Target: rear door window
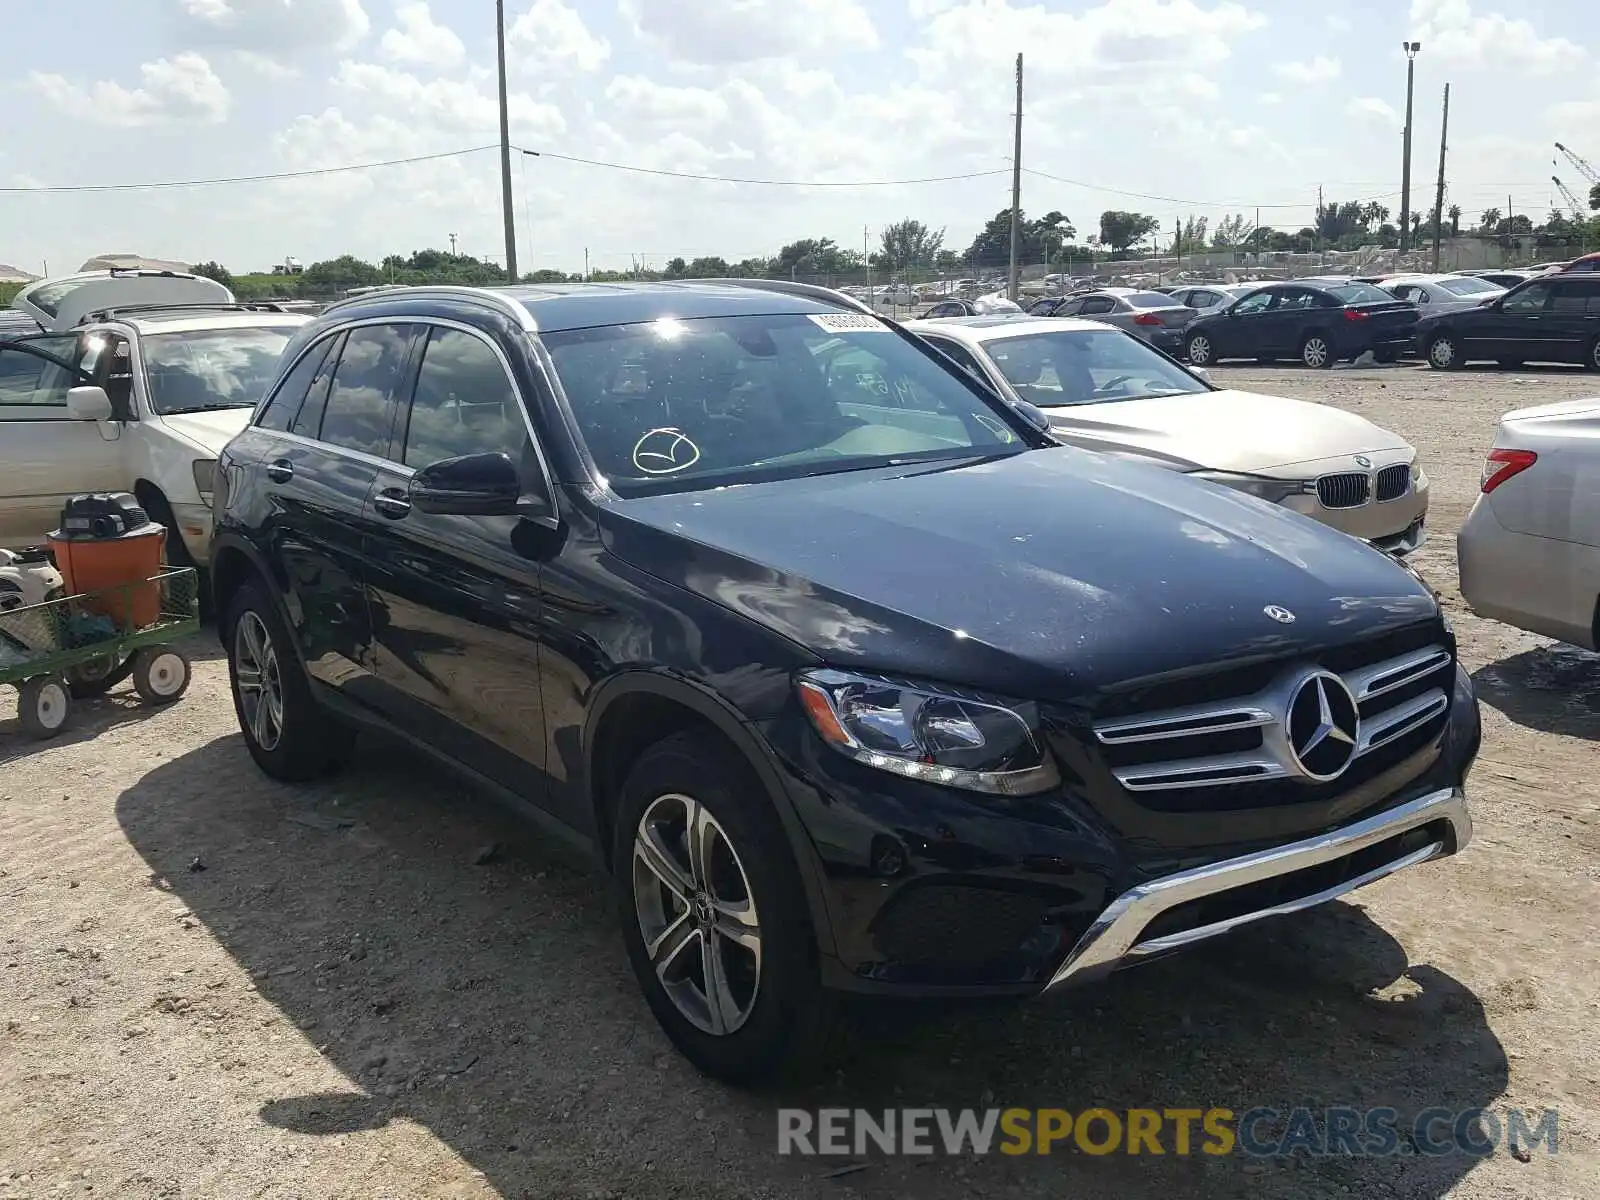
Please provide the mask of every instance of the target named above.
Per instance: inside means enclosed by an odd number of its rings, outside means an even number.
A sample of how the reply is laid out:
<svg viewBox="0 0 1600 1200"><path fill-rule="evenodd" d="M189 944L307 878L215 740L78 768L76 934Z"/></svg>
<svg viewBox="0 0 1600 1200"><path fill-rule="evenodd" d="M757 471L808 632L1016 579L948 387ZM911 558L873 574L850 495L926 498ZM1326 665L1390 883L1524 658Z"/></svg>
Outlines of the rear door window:
<svg viewBox="0 0 1600 1200"><path fill-rule="evenodd" d="M329 445L378 457L387 457L396 404L408 376L417 326L406 324L360 326L349 332L332 377L318 440Z"/></svg>
<svg viewBox="0 0 1600 1200"><path fill-rule="evenodd" d="M1553 285L1550 309L1553 314L1569 315L1600 315L1600 279L1563 279Z"/></svg>
<svg viewBox="0 0 1600 1200"><path fill-rule="evenodd" d="M1103 296L1092 296L1083 300L1079 313L1085 316L1106 314L1112 312L1115 306L1115 302L1111 297Z"/></svg>

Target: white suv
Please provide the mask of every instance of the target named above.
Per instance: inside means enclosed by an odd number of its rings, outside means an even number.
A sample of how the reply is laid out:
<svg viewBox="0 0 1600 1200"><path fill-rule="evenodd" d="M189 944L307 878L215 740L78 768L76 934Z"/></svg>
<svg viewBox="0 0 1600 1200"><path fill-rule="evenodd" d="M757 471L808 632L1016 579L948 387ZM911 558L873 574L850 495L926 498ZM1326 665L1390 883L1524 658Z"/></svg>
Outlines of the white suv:
<svg viewBox="0 0 1600 1200"><path fill-rule="evenodd" d="M49 311L25 304L26 292L12 302L45 324L45 332L0 341L0 546L16 547L39 543L57 524L66 498L80 492L129 491L169 530L167 557L175 565L205 565L211 532L211 472L220 449L247 424L253 407L274 374L285 342L308 317L261 305L235 305L226 290L206 279L227 301L197 299L192 276L168 276L167 298L150 298L152 278L140 272L131 299L118 308L114 293L107 308L90 310L73 303L75 288L58 289ZM69 282L93 290L95 303L106 304L107 273L34 285L28 292ZM60 328L70 309L72 328Z"/></svg>

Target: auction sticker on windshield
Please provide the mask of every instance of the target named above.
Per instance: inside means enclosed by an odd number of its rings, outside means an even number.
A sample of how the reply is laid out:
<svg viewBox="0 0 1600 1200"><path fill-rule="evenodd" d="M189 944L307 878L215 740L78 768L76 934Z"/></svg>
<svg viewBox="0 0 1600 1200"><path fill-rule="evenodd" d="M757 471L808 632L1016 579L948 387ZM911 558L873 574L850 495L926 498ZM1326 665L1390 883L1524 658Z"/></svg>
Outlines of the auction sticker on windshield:
<svg viewBox="0 0 1600 1200"><path fill-rule="evenodd" d="M808 319L829 333L889 332L889 327L876 317L865 314L851 313L828 313L826 314L810 314Z"/></svg>

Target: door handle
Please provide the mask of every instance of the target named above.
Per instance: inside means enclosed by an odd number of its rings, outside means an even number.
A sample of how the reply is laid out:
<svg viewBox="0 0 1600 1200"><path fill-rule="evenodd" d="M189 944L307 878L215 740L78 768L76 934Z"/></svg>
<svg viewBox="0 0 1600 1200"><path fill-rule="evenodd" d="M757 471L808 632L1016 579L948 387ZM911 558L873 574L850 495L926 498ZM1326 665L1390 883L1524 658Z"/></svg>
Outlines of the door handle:
<svg viewBox="0 0 1600 1200"><path fill-rule="evenodd" d="M292 463L285 459L279 459L269 464L265 469L265 473L270 480L277 483L285 483L293 478L294 472Z"/></svg>
<svg viewBox="0 0 1600 1200"><path fill-rule="evenodd" d="M373 499L374 508L383 516L392 520L399 520L408 515L411 510L411 503L404 492L397 488L388 488L378 493Z"/></svg>

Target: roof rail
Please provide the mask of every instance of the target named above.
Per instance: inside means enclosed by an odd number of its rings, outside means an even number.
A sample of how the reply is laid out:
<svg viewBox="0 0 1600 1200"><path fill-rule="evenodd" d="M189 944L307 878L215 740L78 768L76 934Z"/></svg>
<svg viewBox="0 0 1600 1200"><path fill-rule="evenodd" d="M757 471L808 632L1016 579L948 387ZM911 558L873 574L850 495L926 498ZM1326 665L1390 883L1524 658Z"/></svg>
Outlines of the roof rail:
<svg viewBox="0 0 1600 1200"><path fill-rule="evenodd" d="M144 304L121 305L87 312L76 322L81 325L96 321L116 320L128 315L142 315L152 313L184 311L210 312L214 311L282 313L286 311L278 303L258 302L215 303L199 301L187 303Z"/></svg>
<svg viewBox="0 0 1600 1200"><path fill-rule="evenodd" d="M794 281L748 278L712 278L708 279L684 280L676 282L726 285L766 291L811 299L847 308L873 316L879 315L871 306L845 293L818 285Z"/></svg>
<svg viewBox="0 0 1600 1200"><path fill-rule="evenodd" d="M465 300L474 300L512 318L526 331L533 332L536 328L533 318L526 308L505 295L502 289L464 285L403 285L399 287L340 299L325 306L319 316L350 306L380 304L398 299L420 299L439 298Z"/></svg>

